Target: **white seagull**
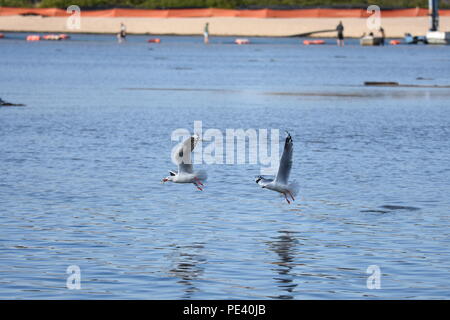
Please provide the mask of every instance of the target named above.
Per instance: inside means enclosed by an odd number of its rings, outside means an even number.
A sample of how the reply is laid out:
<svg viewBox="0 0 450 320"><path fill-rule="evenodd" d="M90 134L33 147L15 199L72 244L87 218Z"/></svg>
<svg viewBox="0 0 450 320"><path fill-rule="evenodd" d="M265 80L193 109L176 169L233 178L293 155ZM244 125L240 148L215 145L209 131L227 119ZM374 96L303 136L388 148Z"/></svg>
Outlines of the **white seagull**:
<svg viewBox="0 0 450 320"><path fill-rule="evenodd" d="M162 179L162 183L169 181L176 183L192 183L201 191L203 191L202 187L204 186L202 182L206 181L207 175L205 171L201 170L197 171L193 171L193 167L191 159L191 154L199 140L199 135L193 135L184 141L175 152L174 156L175 160L178 165L178 172L170 171L169 170L170 176Z"/></svg>
<svg viewBox="0 0 450 320"><path fill-rule="evenodd" d="M294 202L295 198L294 197L297 193L298 189L298 185L294 181L291 185L288 182L289 177L292 166L293 146L291 135L287 131L287 135L282 156L280 160L279 170L275 179L271 179L265 178L261 176L256 177L256 183L260 185L263 188L278 192L284 195L287 202L290 204L290 201L287 196L288 194Z"/></svg>

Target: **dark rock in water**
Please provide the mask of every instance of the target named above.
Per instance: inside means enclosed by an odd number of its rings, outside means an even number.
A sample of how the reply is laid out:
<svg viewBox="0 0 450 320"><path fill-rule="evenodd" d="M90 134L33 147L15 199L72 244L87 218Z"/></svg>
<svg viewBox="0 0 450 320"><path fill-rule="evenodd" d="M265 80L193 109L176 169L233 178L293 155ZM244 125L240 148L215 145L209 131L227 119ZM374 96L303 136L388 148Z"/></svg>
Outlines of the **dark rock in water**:
<svg viewBox="0 0 450 320"><path fill-rule="evenodd" d="M25 104L18 104L7 102L3 100L0 97L0 106L25 106Z"/></svg>

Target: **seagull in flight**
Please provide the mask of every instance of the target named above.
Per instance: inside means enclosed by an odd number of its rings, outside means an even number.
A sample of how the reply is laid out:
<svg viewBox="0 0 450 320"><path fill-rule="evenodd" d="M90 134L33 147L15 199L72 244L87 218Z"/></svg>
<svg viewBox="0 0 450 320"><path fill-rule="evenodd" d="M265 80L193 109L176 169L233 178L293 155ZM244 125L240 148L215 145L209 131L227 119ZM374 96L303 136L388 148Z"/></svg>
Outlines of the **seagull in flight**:
<svg viewBox="0 0 450 320"><path fill-rule="evenodd" d="M202 182L206 181L207 175L204 170L194 171L191 159L191 154L195 147L197 143L200 139L198 135L193 135L184 141L176 150L174 154L174 158L178 166L178 172L173 171L169 171L170 175L160 181L163 183L170 181L176 183L192 183L196 186L198 190L202 191L204 186Z"/></svg>
<svg viewBox="0 0 450 320"><path fill-rule="evenodd" d="M292 167L293 143L291 135L286 131L287 135L282 156L280 160L279 170L275 179L271 179L260 176L256 176L256 183L263 188L278 192L284 195L286 200L289 204L291 203L287 196L289 195L293 202L295 200L294 196L296 195L298 190L298 186L295 182L291 184L288 183L290 172Z"/></svg>

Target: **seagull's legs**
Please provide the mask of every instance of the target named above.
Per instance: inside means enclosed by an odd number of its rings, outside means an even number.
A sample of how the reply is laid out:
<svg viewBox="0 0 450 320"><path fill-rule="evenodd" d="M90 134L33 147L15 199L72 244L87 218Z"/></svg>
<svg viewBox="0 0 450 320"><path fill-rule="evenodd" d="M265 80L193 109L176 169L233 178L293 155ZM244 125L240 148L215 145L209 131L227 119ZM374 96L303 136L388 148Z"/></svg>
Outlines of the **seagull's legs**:
<svg viewBox="0 0 450 320"><path fill-rule="evenodd" d="M290 202L287 197L286 193L283 193L287 202L288 202L289 205L290 203Z"/></svg>
<svg viewBox="0 0 450 320"><path fill-rule="evenodd" d="M292 199L294 202L295 200L295 199L290 190L287 190L287 191Z"/></svg>
<svg viewBox="0 0 450 320"><path fill-rule="evenodd" d="M196 186L198 190L203 191L203 189L202 188L198 186L198 184L194 182L193 184Z"/></svg>
<svg viewBox="0 0 450 320"><path fill-rule="evenodd" d="M200 180L196 177L194 177L194 180L196 180L196 182L202 186L204 186Z"/></svg>

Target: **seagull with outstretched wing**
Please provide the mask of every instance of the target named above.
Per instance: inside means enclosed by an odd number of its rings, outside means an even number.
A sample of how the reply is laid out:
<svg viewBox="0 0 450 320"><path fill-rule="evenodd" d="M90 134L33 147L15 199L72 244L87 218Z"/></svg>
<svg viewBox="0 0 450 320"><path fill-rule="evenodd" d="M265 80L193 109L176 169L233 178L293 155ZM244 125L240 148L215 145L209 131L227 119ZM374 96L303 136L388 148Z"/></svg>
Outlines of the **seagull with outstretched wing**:
<svg viewBox="0 0 450 320"><path fill-rule="evenodd" d="M292 166L293 148L293 141L291 136L287 131L287 135L282 156L280 160L279 170L275 179L271 179L260 176L256 177L256 183L260 185L263 188L278 192L284 195L287 202L290 204L290 200L288 198L288 194L294 202L295 198L294 197L297 193L298 187L295 182L290 184L288 181Z"/></svg>
<svg viewBox="0 0 450 320"><path fill-rule="evenodd" d="M194 171L191 158L191 154L200 138L198 135L193 135L184 141L176 150L174 156L175 161L178 165L178 172L173 171L169 171L170 175L162 180L162 183L169 181L176 183L192 183L201 191L203 191L202 187L204 187L203 183L207 178L206 172L202 170Z"/></svg>

